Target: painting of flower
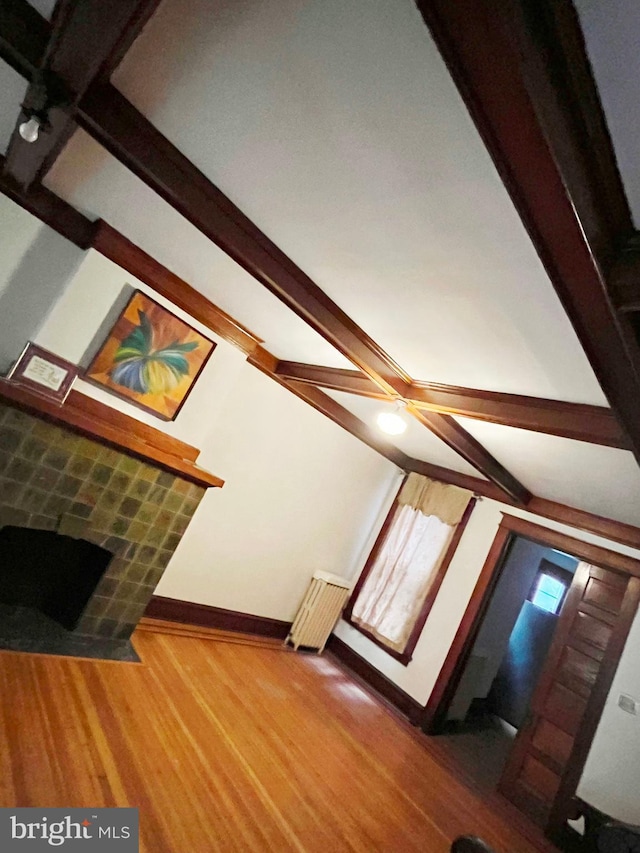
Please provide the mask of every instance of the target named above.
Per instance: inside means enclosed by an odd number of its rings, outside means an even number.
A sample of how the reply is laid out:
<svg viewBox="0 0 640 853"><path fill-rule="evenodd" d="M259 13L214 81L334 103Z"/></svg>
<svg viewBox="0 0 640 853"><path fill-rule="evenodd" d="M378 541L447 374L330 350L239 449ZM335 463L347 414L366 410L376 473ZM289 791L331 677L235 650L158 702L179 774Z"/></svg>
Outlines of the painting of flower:
<svg viewBox="0 0 640 853"><path fill-rule="evenodd" d="M126 307L120 316L86 372L85 378L103 386L166 420L173 420L216 345L176 316L140 291L135 291Z"/></svg>

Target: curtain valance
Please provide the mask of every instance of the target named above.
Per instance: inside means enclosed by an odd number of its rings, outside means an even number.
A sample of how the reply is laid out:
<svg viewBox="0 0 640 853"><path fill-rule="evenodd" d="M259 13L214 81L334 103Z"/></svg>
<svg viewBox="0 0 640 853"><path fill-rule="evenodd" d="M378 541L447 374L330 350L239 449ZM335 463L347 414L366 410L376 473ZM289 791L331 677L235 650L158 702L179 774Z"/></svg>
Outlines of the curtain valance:
<svg viewBox="0 0 640 853"><path fill-rule="evenodd" d="M459 523L473 494L471 491L430 479L431 478L411 472L398 497L398 503L402 506L408 505L427 516L435 516L447 525L455 526Z"/></svg>

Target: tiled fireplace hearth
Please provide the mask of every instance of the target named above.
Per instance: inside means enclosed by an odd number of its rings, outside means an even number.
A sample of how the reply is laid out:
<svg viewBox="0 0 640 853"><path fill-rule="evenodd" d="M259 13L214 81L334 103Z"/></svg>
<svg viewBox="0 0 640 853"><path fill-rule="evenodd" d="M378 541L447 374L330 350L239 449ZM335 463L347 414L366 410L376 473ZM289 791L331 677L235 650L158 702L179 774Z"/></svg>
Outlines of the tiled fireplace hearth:
<svg viewBox="0 0 640 853"><path fill-rule="evenodd" d="M0 528L11 527L50 531L98 545L113 555L79 619L74 633L113 639L127 639L140 619L154 590L204 494L204 487L181 476L72 431L64 426L54 424L0 401Z"/></svg>

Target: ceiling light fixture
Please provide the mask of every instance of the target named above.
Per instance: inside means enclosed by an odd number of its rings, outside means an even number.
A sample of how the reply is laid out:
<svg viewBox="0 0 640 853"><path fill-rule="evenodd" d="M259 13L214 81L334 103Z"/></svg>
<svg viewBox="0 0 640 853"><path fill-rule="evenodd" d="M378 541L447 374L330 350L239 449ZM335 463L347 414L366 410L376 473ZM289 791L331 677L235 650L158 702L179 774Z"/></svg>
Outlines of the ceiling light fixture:
<svg viewBox="0 0 640 853"><path fill-rule="evenodd" d="M41 127L41 123L36 115L33 114L19 125L18 130L21 138L28 143L34 143L38 140Z"/></svg>
<svg viewBox="0 0 640 853"><path fill-rule="evenodd" d="M406 401L400 399L395 401L394 409L391 411L386 410L378 414L376 421L379 428L384 432L390 435L399 435L405 432L407 428L407 422L402 413L406 408L407 404Z"/></svg>

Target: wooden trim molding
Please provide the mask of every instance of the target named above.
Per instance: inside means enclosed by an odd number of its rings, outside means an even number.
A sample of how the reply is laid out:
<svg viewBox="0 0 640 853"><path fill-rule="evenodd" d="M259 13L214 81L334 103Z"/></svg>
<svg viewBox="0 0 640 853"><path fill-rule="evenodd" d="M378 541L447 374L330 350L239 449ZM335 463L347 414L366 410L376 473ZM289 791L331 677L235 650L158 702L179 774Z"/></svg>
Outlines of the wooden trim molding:
<svg viewBox="0 0 640 853"><path fill-rule="evenodd" d="M326 646L327 651L342 665L349 670L350 674L354 674L369 687L409 719L413 725L417 725L421 713L423 709L420 703L400 688L372 666L368 661L358 654L346 643L332 633Z"/></svg>
<svg viewBox="0 0 640 853"><path fill-rule="evenodd" d="M6 159L0 154L0 190L4 195L81 249L88 249L92 243L96 224L52 192L38 183L30 189L29 193L25 193L16 181L5 173Z"/></svg>
<svg viewBox="0 0 640 853"><path fill-rule="evenodd" d="M23 101L24 109L43 109L43 84L46 84L46 100L50 105L47 111L48 130L32 143L25 142L17 130L24 117L23 112L18 117L9 143L5 169L25 190L37 180L42 179L76 128L74 117L75 106L89 86L97 79L107 80L157 6L160 0L120 0L115 4L106 4L100 0L61 0L54 8L46 47Z"/></svg>
<svg viewBox="0 0 640 853"><path fill-rule="evenodd" d="M350 625L389 655L406 667L413 658L413 653L418 642L445 576L476 504L476 498L471 498L448 546L433 582L429 590L412 631L402 652L390 648L375 636L353 620L352 613L356 601L381 549L388 534L398 506L397 496L383 524L383 525L370 554L354 588L342 617Z"/></svg>
<svg viewBox="0 0 640 853"><path fill-rule="evenodd" d="M465 612L421 718L420 723L424 731L429 734L436 734L439 730L458 685L507 556L515 535L561 550L587 562L623 572L636 578L640 578L640 560L577 539L521 518L503 513L503 517Z"/></svg>
<svg viewBox="0 0 640 853"><path fill-rule="evenodd" d="M560 550L593 564L606 566L623 572L630 575L640 577L640 560L605 548L588 543L522 518L504 513L500 526L515 534Z"/></svg>
<svg viewBox="0 0 640 853"><path fill-rule="evenodd" d="M96 224L90 246L162 295L222 338L238 347L241 351L248 355L254 354L263 341L219 308L185 281L153 258L115 229L100 219Z"/></svg>
<svg viewBox="0 0 640 853"><path fill-rule="evenodd" d="M613 410L629 437L636 459L640 461L640 343L626 327L627 320L615 309L608 276L617 256L634 229L576 13L570 0L511 0L495 5L467 0L418 0L417 4L538 253Z"/></svg>
<svg viewBox="0 0 640 853"><path fill-rule="evenodd" d="M143 615L147 618L174 622L201 627L211 628L238 633L256 635L284 640L288 636L292 623L270 618L162 596L153 595Z"/></svg>
<svg viewBox="0 0 640 853"><path fill-rule="evenodd" d="M631 449L631 443L610 409L604 407L538 398L529 396L496 392L411 380L401 391L401 397L416 408L479 420L622 449ZM382 391L370 378L360 371L328 367L288 361L278 361L276 373L284 379L381 400L393 399Z"/></svg>
<svg viewBox="0 0 640 853"><path fill-rule="evenodd" d="M0 400L8 404L128 453L205 488L222 487L225 481L198 467L195 461L198 451L185 443L173 440L164 434L106 406L83 395L72 391L64 404L60 405L25 389L0 378ZM185 451L192 458L182 458Z"/></svg>
<svg viewBox="0 0 640 853"><path fill-rule="evenodd" d="M106 223L94 223L53 194L41 187L34 187L27 196L16 186L10 191L0 173L0 190L41 220L82 248L93 247L177 304L221 337L245 351L250 350L259 339L203 297L189 285ZM513 503L498 486L489 481L408 456L380 437L367 425L318 389L303 381L292 381L277 372L279 361L258 342L248 357L249 362L405 471L413 471L447 483L468 489L479 495L507 504ZM635 548L640 548L640 528L600 516L533 495L526 509L534 513Z"/></svg>

